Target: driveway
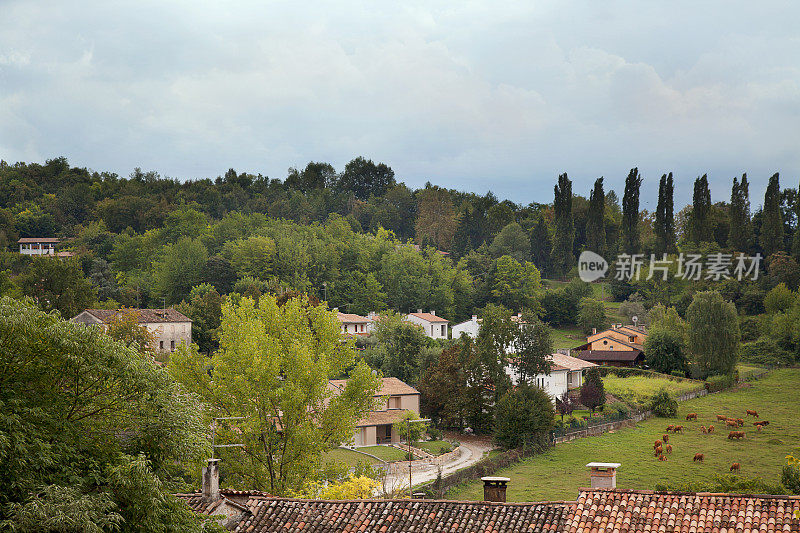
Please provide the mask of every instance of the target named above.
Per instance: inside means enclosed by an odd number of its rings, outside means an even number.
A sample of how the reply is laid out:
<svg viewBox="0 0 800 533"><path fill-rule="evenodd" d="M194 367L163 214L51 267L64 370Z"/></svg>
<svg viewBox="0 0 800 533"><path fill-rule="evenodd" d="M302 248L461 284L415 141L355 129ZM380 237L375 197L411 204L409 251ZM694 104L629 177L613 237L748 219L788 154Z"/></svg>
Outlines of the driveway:
<svg viewBox="0 0 800 533"><path fill-rule="evenodd" d="M459 441L461 453L449 461L441 465L441 474L445 476L472 465L479 461L491 450L495 448L489 437L483 437L467 436L459 434L446 434L447 439ZM438 465L421 462L413 462L411 470L411 479L412 486L417 485L435 480L439 472ZM387 475L382 492L391 493L407 489L409 484L408 471L407 467L396 474Z"/></svg>

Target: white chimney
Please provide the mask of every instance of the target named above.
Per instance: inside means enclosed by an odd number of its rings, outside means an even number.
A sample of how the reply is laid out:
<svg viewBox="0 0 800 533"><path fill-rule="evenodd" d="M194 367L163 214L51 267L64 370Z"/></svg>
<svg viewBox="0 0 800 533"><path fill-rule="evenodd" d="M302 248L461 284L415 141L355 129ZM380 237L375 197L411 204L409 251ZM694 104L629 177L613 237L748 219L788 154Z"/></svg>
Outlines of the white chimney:
<svg viewBox="0 0 800 533"><path fill-rule="evenodd" d="M619 463L610 463L592 462L585 465L590 468L590 474L591 488L594 489L598 488L603 489L612 489L616 488L616 470L622 465Z"/></svg>
<svg viewBox="0 0 800 533"><path fill-rule="evenodd" d="M517 316L519 317L517 318L522 318L522 313L520 312L518 312Z"/></svg>
<svg viewBox="0 0 800 533"><path fill-rule="evenodd" d="M435 310L431 310L430 313L430 314L435 316L436 314Z"/></svg>
<svg viewBox="0 0 800 533"><path fill-rule="evenodd" d="M202 469L202 499L206 502L215 502L220 498L219 483L219 463L221 459L210 458L207 465Z"/></svg>
<svg viewBox="0 0 800 533"><path fill-rule="evenodd" d="M597 333L597 328L592 328L592 333L593 335Z"/></svg>
<svg viewBox="0 0 800 533"><path fill-rule="evenodd" d="M420 314L424 311L420 308L418 310L417 308L417 313Z"/></svg>
<svg viewBox="0 0 800 533"><path fill-rule="evenodd" d="M472 322L477 322L477 315L472 315Z"/></svg>

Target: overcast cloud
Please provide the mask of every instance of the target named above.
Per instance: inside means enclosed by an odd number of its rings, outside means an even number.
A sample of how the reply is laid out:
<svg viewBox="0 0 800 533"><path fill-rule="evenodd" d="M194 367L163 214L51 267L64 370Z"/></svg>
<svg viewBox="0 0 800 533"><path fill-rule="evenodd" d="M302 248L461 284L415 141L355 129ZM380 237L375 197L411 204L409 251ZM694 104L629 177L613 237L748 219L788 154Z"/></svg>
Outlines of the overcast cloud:
<svg viewBox="0 0 800 533"><path fill-rule="evenodd" d="M690 201L692 179L707 171L715 200L729 199L731 177L748 171L754 203L759 204L769 175L780 170L783 186L797 186L800 173L800 4L793 2L445 2L112 2L0 1L0 158L10 161L40 161L63 154L75 165L127 175L137 166L179 179L215 177L229 168L283 178L289 166L304 166L309 160L330 162L338 169L358 154L391 165L399 179L416 188L427 182L484 193L490 189L517 202L551 202L556 174L568 171L576 192L587 196L593 179L604 174L608 187L621 191L628 169L637 165L645 176L643 207L654 209L659 175L672 170L678 181L676 204Z"/></svg>

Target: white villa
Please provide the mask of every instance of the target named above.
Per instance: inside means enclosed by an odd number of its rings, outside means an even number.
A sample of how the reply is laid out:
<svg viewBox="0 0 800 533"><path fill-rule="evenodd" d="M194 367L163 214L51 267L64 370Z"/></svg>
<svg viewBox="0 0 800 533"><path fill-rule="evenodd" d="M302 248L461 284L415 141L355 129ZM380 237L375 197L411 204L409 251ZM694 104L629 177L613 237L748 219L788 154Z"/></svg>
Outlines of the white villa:
<svg viewBox="0 0 800 533"><path fill-rule="evenodd" d="M374 320L370 318L355 314L342 313L335 309L337 313L337 317L341 325L341 333L344 335L357 335L362 336L369 335L372 331L374 327Z"/></svg>
<svg viewBox="0 0 800 533"><path fill-rule="evenodd" d="M582 385L583 375L586 369L597 365L593 363L561 353L554 353L550 355L551 367L550 375L540 374L534 377L534 384L549 394L554 400L562 395L566 391L578 388ZM519 376L514 367L507 365L506 370L514 385L519 383Z"/></svg>
<svg viewBox="0 0 800 533"><path fill-rule="evenodd" d="M429 313L423 313L420 308L416 313L411 313L406 316L407 321L421 326L427 336L433 339L448 339L448 327L449 321L437 315L433 310Z"/></svg>

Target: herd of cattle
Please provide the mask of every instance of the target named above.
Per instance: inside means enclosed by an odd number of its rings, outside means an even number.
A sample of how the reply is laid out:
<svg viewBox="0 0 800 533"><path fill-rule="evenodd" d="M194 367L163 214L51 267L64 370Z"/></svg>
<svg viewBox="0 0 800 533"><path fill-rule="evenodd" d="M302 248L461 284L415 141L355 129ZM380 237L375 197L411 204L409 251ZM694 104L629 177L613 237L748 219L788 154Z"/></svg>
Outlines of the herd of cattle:
<svg viewBox="0 0 800 533"><path fill-rule="evenodd" d="M667 454L672 454L672 446L669 442L669 432L675 434L679 433L683 434L684 425L679 425L669 424L666 429L666 433L661 436L661 439L655 440L654 445L654 456L660 461L667 461ZM725 422L727 427L736 428L740 428L744 426L745 422L742 418L731 418L724 415L716 415L717 422ZM737 429L729 432L728 439L731 440L745 438L745 432ZM760 433L770 423L765 420L760 420L752 423ZM701 424L700 429L702 433L707 434L713 433L715 429L713 425L706 426ZM688 413L686 416L686 421L698 421L698 417L697 413ZM704 453L695 453L693 460L695 462L704 462ZM739 472L741 467L740 463L736 462L731 464L730 469L731 472ZM759 418L757 411L746 409L747 416L753 416Z"/></svg>

